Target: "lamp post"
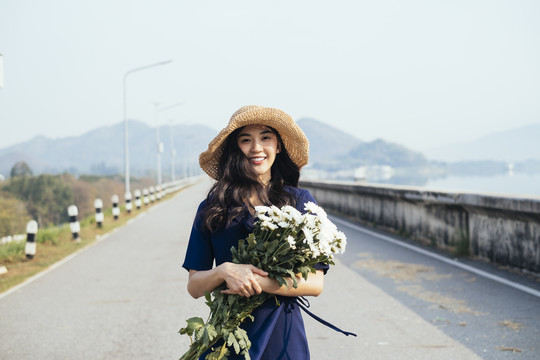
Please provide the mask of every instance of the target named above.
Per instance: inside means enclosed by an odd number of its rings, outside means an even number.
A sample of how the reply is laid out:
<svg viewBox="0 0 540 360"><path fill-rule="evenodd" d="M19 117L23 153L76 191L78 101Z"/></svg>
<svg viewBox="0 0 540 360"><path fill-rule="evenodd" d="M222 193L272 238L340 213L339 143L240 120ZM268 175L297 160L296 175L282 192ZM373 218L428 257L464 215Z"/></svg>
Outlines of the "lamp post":
<svg viewBox="0 0 540 360"><path fill-rule="evenodd" d="M175 179L175 163L176 151L173 144L173 137L172 133L173 121L174 120L170 119L169 133L170 137L171 155L171 183L174 183Z"/></svg>
<svg viewBox="0 0 540 360"><path fill-rule="evenodd" d="M178 106L183 105L183 102L176 103L172 105L160 108L159 107L159 103L154 102L155 108L156 129L157 151L157 184L159 188L161 188L162 182L161 159L161 154L163 151L163 144L160 140L159 129L159 118L158 113L162 111L170 109ZM171 138L171 147L172 145L172 136Z"/></svg>
<svg viewBox="0 0 540 360"><path fill-rule="evenodd" d="M130 188L129 159L128 134L127 111L127 98L126 89L127 77L132 73L148 69L157 66L169 64L173 60L169 60L160 62L130 70L125 73L123 79L123 98L124 132L124 148L125 176L125 192L126 194L130 192Z"/></svg>
<svg viewBox="0 0 540 360"><path fill-rule="evenodd" d="M159 127L159 119L158 115L159 111L159 103L156 102L154 103L155 107L155 112L156 130L157 152L157 183L158 191L162 190L161 189L162 180L161 175L161 154L163 151L163 145L161 141L160 142Z"/></svg>

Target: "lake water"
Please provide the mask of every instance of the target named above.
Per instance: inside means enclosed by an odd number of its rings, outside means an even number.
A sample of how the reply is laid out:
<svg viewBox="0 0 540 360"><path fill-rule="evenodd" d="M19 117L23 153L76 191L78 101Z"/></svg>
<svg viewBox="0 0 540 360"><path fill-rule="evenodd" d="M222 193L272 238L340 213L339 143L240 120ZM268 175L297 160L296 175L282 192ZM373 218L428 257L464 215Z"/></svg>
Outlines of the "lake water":
<svg viewBox="0 0 540 360"><path fill-rule="evenodd" d="M540 196L540 174L529 174L518 173L513 175L485 176L449 176L445 178L437 179L430 179L422 186L427 188L448 191L461 191L489 193L495 193L519 195L532 196Z"/></svg>

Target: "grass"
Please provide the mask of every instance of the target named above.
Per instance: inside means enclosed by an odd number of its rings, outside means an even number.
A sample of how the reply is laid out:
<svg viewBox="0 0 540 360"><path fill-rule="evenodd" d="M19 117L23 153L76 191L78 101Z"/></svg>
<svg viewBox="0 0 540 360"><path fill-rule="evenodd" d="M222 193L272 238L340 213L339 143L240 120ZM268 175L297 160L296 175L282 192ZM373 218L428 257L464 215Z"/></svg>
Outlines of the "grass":
<svg viewBox="0 0 540 360"><path fill-rule="evenodd" d="M151 203L138 210L134 207L131 214L127 214L123 206L118 220L114 220L111 208L104 211L103 228L98 228L93 215L79 221L81 228L78 241L74 241L68 224L38 230L36 239L37 247L35 257L30 260L25 257L25 242L13 242L0 246L0 264L8 267L8 272L0 277L0 294L12 287L21 283L30 277L46 269L56 262L96 241L96 239L114 229L122 226L128 221L158 203L171 197L176 193L171 193L164 197L158 202Z"/></svg>

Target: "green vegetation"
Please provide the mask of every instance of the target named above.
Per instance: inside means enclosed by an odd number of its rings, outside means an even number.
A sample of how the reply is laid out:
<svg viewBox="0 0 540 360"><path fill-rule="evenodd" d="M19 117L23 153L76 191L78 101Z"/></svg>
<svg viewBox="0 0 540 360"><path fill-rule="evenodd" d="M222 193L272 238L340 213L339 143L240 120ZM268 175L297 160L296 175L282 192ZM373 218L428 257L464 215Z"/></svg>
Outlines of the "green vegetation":
<svg viewBox="0 0 540 360"><path fill-rule="evenodd" d="M32 220L23 201L19 200L11 194L0 191L0 237L16 234L24 233L28 220Z"/></svg>
<svg viewBox="0 0 540 360"><path fill-rule="evenodd" d="M45 175L40 175L36 177L23 176L11 178L6 186L2 190L14 196L25 203L27 211L31 218L35 219L41 227L42 226L61 223L69 220L68 215L66 210L69 205L73 204L74 200L72 189L61 176Z"/></svg>
<svg viewBox="0 0 540 360"><path fill-rule="evenodd" d="M15 164L12 168L10 174L11 178L19 177L23 176L31 176L34 174L33 173L31 169L27 163L23 161L20 161Z"/></svg>

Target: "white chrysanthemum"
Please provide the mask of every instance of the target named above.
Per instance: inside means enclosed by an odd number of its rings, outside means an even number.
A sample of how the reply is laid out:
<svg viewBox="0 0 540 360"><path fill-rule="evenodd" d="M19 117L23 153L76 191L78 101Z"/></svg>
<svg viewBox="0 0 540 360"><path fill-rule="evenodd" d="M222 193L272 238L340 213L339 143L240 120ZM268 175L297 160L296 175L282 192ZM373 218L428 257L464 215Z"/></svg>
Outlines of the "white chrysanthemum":
<svg viewBox="0 0 540 360"><path fill-rule="evenodd" d="M259 205L260 206L255 206L255 210L257 213L266 214L270 212L271 211L270 207Z"/></svg>
<svg viewBox="0 0 540 360"><path fill-rule="evenodd" d="M282 211L293 216L296 215L301 215L300 211L298 211L295 207L288 205L282 207Z"/></svg>
<svg viewBox="0 0 540 360"><path fill-rule="evenodd" d="M341 251L341 253L344 253L347 243L347 239L345 234L343 232L339 231L337 231L336 234L336 239L338 242L338 246Z"/></svg>
<svg viewBox="0 0 540 360"><path fill-rule="evenodd" d="M337 231L337 228L335 224L331 222L328 218L323 218L322 220L321 218L321 223L320 225L321 229L324 229L333 233Z"/></svg>
<svg viewBox="0 0 540 360"><path fill-rule="evenodd" d="M307 227L309 227L313 229L317 228L317 219L315 215L309 214L304 214L303 218L305 223Z"/></svg>
<svg viewBox="0 0 540 360"><path fill-rule="evenodd" d="M321 240L318 245L321 253L327 256L330 256L332 253L332 247L329 242L325 240Z"/></svg>
<svg viewBox="0 0 540 360"><path fill-rule="evenodd" d="M330 230L332 229L326 228L322 228L316 237L318 239L321 244L324 244L325 247L329 247L330 245L334 240L334 232ZM322 248L322 246L321 245L321 250Z"/></svg>
<svg viewBox="0 0 540 360"><path fill-rule="evenodd" d="M292 225L289 222L285 221L279 221L277 225L282 228L288 228Z"/></svg>
<svg viewBox="0 0 540 360"><path fill-rule="evenodd" d="M305 219L305 218L302 214L298 212L298 214L291 214L293 218L294 223L298 226L304 223Z"/></svg>
<svg viewBox="0 0 540 360"><path fill-rule="evenodd" d="M278 229L278 226L271 222L265 221L263 221L261 225L261 227L265 227L271 230L275 230Z"/></svg>
<svg viewBox="0 0 540 360"><path fill-rule="evenodd" d="M271 218L266 215L262 213L257 213L256 215L260 220L265 221L271 222L272 220L272 218Z"/></svg>
<svg viewBox="0 0 540 360"><path fill-rule="evenodd" d="M296 243L295 239L291 236L290 235L285 239L287 240L289 244L291 249L296 249Z"/></svg>
<svg viewBox="0 0 540 360"><path fill-rule="evenodd" d="M310 228L306 226L307 227L302 228L302 230L305 236L305 238L304 242L310 244L312 244L313 243L314 235L311 229Z"/></svg>
<svg viewBox="0 0 540 360"><path fill-rule="evenodd" d="M320 251L317 245L313 244L310 244L310 249L312 252L312 256L313 258L317 258L320 254Z"/></svg>
<svg viewBox="0 0 540 360"><path fill-rule="evenodd" d="M313 214L316 214L322 218L325 219L327 218L327 214L326 213L323 209L312 202L308 202L306 203L305 204L305 210L308 211Z"/></svg>

